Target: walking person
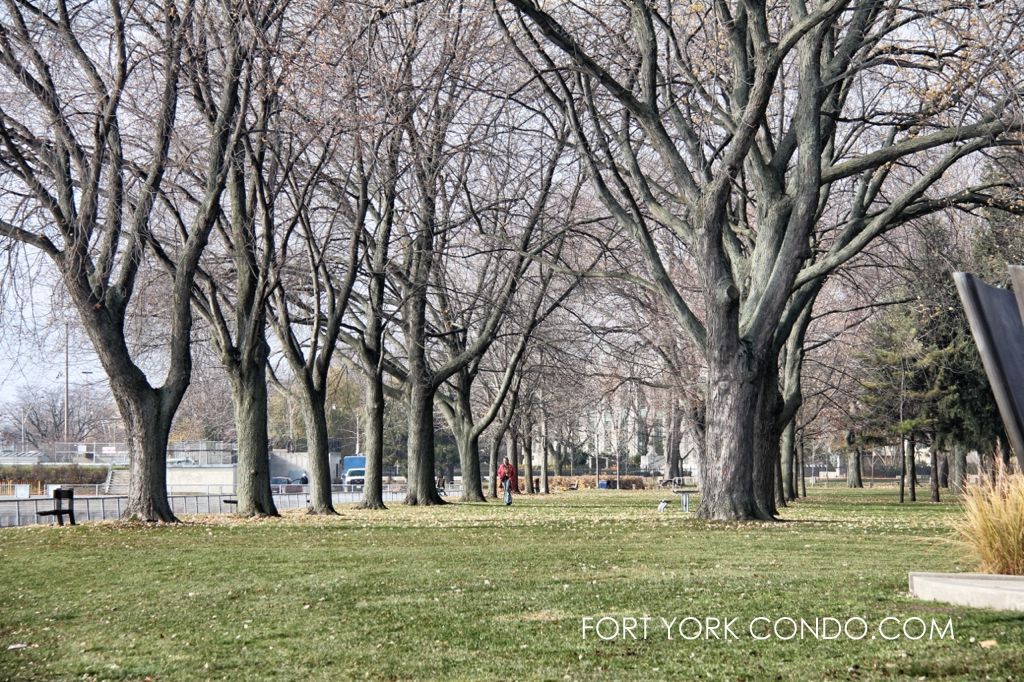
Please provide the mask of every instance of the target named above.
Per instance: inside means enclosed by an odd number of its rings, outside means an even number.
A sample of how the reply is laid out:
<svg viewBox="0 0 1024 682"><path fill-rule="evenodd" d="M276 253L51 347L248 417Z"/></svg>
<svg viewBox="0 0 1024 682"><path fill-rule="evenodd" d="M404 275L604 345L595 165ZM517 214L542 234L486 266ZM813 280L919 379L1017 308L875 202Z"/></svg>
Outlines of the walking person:
<svg viewBox="0 0 1024 682"><path fill-rule="evenodd" d="M512 483L516 476L515 468L506 456L499 468L497 474L502 485L504 497L504 504L509 506L512 502Z"/></svg>

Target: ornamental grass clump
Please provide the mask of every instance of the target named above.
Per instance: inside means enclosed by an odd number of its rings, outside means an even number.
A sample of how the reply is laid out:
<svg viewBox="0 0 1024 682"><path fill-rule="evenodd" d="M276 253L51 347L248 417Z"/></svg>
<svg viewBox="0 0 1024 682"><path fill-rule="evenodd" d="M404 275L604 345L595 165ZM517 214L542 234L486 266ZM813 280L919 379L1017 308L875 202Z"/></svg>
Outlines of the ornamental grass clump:
<svg viewBox="0 0 1024 682"><path fill-rule="evenodd" d="M969 485L965 490L963 498L964 515L956 524L956 530L978 561L981 571L988 573L1010 575L1024 575L1024 474L999 472L993 481L983 477L979 485Z"/></svg>

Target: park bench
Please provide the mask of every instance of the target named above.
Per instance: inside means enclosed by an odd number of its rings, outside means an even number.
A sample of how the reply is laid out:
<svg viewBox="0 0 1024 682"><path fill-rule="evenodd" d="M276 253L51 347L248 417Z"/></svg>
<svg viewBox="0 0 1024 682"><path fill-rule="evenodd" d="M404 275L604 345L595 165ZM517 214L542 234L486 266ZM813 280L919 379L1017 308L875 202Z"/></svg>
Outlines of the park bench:
<svg viewBox="0 0 1024 682"><path fill-rule="evenodd" d="M74 490L70 488L55 488L52 494L55 506L54 509L36 512L38 516L56 516L58 525L64 526L63 517L68 516L71 526L76 525L74 511ZM67 507L64 507L64 500L67 500Z"/></svg>
<svg viewBox="0 0 1024 682"><path fill-rule="evenodd" d="M573 491L575 491L579 489L579 483L580 482L576 481L574 482L569 484L568 486L568 490Z"/></svg>

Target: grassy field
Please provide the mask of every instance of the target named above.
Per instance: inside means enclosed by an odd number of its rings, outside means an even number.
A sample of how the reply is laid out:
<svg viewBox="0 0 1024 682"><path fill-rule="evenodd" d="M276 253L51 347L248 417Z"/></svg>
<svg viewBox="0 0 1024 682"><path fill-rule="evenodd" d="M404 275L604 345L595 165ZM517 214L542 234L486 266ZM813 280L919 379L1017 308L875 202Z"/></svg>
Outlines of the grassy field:
<svg viewBox="0 0 1024 682"><path fill-rule="evenodd" d="M818 491L784 513L787 523L705 525L678 511L678 501L659 515L657 492L579 491L535 499L519 498L511 508L490 504L367 512L344 508L339 518L318 519L292 513L282 519L241 521L206 516L172 528L101 524L0 530L0 679L431 679L856 679L899 678L1019 679L1024 671L1024 617L918 602L907 597L907 571L954 571L972 568L949 531L957 506L922 502L897 508L893 491ZM862 617L870 630L864 639L775 638L763 624L776 622L787 637L790 619ZM647 637L602 640L581 630L585 619L643 617L650 616ZM675 627L669 640L662 621L735 617L735 637L685 640ZM914 618L945 625L952 619L954 637L884 640L907 622L914 637L920 628ZM687 621L683 635L695 635L694 621ZM612 620L606 620L601 633L611 635Z"/></svg>

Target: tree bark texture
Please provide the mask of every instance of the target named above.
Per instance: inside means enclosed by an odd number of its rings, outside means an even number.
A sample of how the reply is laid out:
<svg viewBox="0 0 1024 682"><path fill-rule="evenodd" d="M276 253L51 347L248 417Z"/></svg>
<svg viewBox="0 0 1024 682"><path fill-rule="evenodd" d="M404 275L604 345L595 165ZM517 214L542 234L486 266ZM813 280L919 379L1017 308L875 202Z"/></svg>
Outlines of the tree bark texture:
<svg viewBox="0 0 1024 682"><path fill-rule="evenodd" d="M260 357L254 362L245 362L228 368L232 389L238 445L238 460L236 470L237 513L246 516L277 516L278 512L274 503L270 486L269 442L267 428L268 406L265 361Z"/></svg>
<svg viewBox="0 0 1024 682"><path fill-rule="evenodd" d="M385 406L383 379L381 371L375 367L366 377L367 383L364 399L364 407L366 446L366 468L363 495L358 507L366 509L386 509L383 499L384 414Z"/></svg>
<svg viewBox="0 0 1024 682"><path fill-rule="evenodd" d="M738 348L732 347L732 358L725 347L714 361L709 362L707 411L705 436L706 440L701 463L702 479L702 494L698 517L711 520L746 520L765 517L759 512L753 489L753 464L754 448L752 423L758 400L758 387L738 356Z"/></svg>
<svg viewBox="0 0 1024 682"><path fill-rule="evenodd" d="M170 506L167 494L166 475L167 442L174 411L163 408L160 391L147 388L131 391L123 385L123 381L111 381L111 387L125 426L128 443L130 471L128 501L121 517L128 520L173 522L178 521Z"/></svg>
<svg viewBox="0 0 1024 682"><path fill-rule="evenodd" d="M437 491L435 473L434 428L434 389L427 381L412 381L412 373L410 373L408 408L408 475L407 492L404 503L408 505L440 505L445 503Z"/></svg>
<svg viewBox="0 0 1024 682"><path fill-rule="evenodd" d="M847 462L847 484L848 488L863 488L862 465L862 453L860 447L852 447L846 452Z"/></svg>
<svg viewBox="0 0 1024 682"><path fill-rule="evenodd" d="M313 395L304 400L303 410L306 429L309 470L309 502L307 508L308 513L332 515L336 513L332 499L332 474L330 468L329 446L326 414L324 404L323 396Z"/></svg>

